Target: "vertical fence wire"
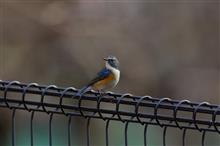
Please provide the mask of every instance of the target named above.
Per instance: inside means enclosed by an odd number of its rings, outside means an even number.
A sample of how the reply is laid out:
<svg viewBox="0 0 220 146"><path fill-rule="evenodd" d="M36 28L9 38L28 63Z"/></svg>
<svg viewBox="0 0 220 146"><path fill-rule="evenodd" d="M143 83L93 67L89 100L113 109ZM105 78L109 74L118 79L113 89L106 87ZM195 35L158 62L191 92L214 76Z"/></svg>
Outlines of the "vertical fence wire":
<svg viewBox="0 0 220 146"><path fill-rule="evenodd" d="M12 118L12 146L15 146L16 141L15 138L15 131L16 133L15 128L15 117L16 109L13 109Z"/></svg>
<svg viewBox="0 0 220 146"><path fill-rule="evenodd" d="M106 123L105 130L105 134L106 142L106 146L109 146L109 126L110 120L108 119Z"/></svg>
<svg viewBox="0 0 220 146"><path fill-rule="evenodd" d="M144 146L147 146L147 136L148 124L145 124L144 129Z"/></svg>
<svg viewBox="0 0 220 146"><path fill-rule="evenodd" d="M72 135L71 137L72 125L71 127L72 123L72 118L73 117L69 116L68 123L68 130L67 128L68 134L68 146L71 146L71 139Z"/></svg>
<svg viewBox="0 0 220 146"><path fill-rule="evenodd" d="M163 146L166 146L166 137L167 127L165 125L163 132Z"/></svg>
<svg viewBox="0 0 220 146"><path fill-rule="evenodd" d="M129 122L127 121L125 125L124 136L125 134L125 146L128 146L128 126Z"/></svg>
<svg viewBox="0 0 220 146"><path fill-rule="evenodd" d="M184 128L182 136L182 146L185 146L185 143L186 131L188 129Z"/></svg>
<svg viewBox="0 0 220 146"><path fill-rule="evenodd" d="M49 146L52 146L52 123L53 117L53 113L50 114L49 123Z"/></svg>
<svg viewBox="0 0 220 146"><path fill-rule="evenodd" d="M30 134L31 142L31 146L34 146L34 142L33 131L33 122L35 111L32 111L31 113L30 126Z"/></svg>
<svg viewBox="0 0 220 146"><path fill-rule="evenodd" d="M87 124L86 129L86 136L87 142L87 146L90 146L90 124L91 118L89 118L88 117L87 122L86 126Z"/></svg>

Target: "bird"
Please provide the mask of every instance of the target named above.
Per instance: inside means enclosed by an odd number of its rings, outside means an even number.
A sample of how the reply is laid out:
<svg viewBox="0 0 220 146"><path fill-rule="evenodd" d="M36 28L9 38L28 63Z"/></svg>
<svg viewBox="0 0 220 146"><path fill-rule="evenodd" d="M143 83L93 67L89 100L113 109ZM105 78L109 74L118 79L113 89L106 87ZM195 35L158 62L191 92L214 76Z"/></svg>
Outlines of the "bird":
<svg viewBox="0 0 220 146"><path fill-rule="evenodd" d="M76 96L81 96L87 92L88 91L92 89L98 91L101 95L104 91L105 90L110 89L115 87L118 84L120 77L119 63L118 59L114 56L109 56L105 58L104 59L105 63L105 67L100 71L97 74L95 78L94 78L79 90L76 94Z"/></svg>

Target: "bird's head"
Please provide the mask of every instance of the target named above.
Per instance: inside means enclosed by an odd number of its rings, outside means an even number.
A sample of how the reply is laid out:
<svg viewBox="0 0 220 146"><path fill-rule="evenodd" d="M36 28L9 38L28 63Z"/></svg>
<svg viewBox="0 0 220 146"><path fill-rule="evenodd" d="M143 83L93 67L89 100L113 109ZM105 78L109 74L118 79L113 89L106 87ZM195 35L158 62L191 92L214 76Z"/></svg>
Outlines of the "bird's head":
<svg viewBox="0 0 220 146"><path fill-rule="evenodd" d="M107 56L109 57L105 58L104 59L106 63L106 67L113 67L111 68L119 69L119 63L118 59L114 56Z"/></svg>

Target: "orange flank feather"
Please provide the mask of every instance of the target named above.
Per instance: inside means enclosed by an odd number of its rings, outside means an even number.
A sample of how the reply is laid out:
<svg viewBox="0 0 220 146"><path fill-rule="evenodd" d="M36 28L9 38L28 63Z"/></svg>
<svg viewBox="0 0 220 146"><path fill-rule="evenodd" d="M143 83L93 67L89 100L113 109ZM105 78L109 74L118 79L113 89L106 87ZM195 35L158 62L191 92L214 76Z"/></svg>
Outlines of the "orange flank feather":
<svg viewBox="0 0 220 146"><path fill-rule="evenodd" d="M94 89L95 90L99 90L104 88L110 84L111 84L111 83L115 78L113 74L110 74L109 76L104 79L97 82L92 86Z"/></svg>

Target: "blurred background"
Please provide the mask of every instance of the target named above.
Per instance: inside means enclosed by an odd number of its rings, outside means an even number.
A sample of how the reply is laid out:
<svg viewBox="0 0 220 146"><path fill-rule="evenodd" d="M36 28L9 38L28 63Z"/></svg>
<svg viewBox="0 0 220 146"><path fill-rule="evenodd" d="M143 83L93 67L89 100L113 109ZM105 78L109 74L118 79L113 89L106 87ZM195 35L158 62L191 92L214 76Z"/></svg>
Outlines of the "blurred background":
<svg viewBox="0 0 220 146"><path fill-rule="evenodd" d="M207 1L191 0L167 1L119 0L115 1L93 0L74 0L70 1L50 0L0 0L0 80L16 80L27 83L32 82L36 82L40 84L54 84L65 87L72 86L77 88L81 87L94 77L99 70L103 67L104 63L102 58L112 54L120 60L121 79L117 87L111 91L123 93L128 92L137 95L149 95L160 98L167 97L178 100L185 99L198 102L205 101L215 104L220 104L220 54L219 21L219 0ZM20 110L17 115L17 145L29 145L29 128L25 119L31 114ZM1 145L5 146L10 145L10 121L11 113L0 108L0 137ZM40 120L36 120L36 133L35 141L36 145L48 145L47 132L47 125L48 117L44 114L38 114ZM67 134L65 130L67 121L63 116L57 116L54 126L55 145L67 145L66 138ZM85 145L85 121L77 117L73 123L73 141L74 145ZM124 145L123 136L123 124L117 122L113 122L111 132L110 144L115 145ZM104 128L102 120L93 123L93 145L104 145ZM129 135L131 145L143 145L142 133L143 129L140 125L131 125L131 131L135 131ZM149 144L153 146L161 145L162 141L162 131L159 127L151 127ZM176 136L168 142L170 146L177 146L181 144L181 131L169 133L170 138ZM188 135L189 145L200 145L200 139L201 135L192 131L189 135L194 137L193 142ZM207 138L213 146L220 145L219 137L213 136Z"/></svg>

